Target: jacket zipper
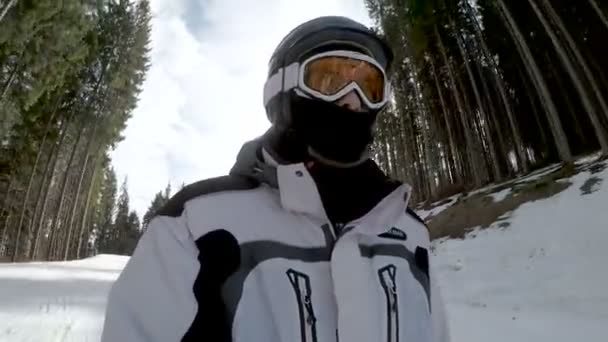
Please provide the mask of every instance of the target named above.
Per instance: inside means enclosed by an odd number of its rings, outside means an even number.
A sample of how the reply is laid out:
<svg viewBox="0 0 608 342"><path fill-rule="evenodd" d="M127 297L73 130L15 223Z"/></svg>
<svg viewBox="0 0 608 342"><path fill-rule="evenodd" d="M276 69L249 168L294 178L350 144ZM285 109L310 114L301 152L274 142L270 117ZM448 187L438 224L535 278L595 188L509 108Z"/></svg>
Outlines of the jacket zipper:
<svg viewBox="0 0 608 342"><path fill-rule="evenodd" d="M387 342L398 342L399 338L399 320L398 301L395 277L396 275L396 267L393 265L388 265L378 271L380 282L385 292L387 307Z"/></svg>
<svg viewBox="0 0 608 342"><path fill-rule="evenodd" d="M338 238L341 237L345 224L340 223L336 223L334 226L333 231L334 229L334 243L337 242Z"/></svg>
<svg viewBox="0 0 608 342"><path fill-rule="evenodd" d="M310 280L309 276L303 273L290 269L288 269L287 274L294 290L298 304L301 333L302 342L317 342L316 323L317 320L313 308L311 295L312 295Z"/></svg>

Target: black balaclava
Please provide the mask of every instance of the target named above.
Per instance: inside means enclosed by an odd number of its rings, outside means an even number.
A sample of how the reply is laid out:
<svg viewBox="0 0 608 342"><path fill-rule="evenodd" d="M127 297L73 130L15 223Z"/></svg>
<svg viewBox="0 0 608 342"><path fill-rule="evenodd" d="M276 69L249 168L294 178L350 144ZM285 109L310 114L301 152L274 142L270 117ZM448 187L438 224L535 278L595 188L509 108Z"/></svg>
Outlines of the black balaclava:
<svg viewBox="0 0 608 342"><path fill-rule="evenodd" d="M325 164L333 164L337 166L347 167L359 164L368 158L368 148L373 139L372 129L377 115L377 112L356 112L340 106L320 100L303 98L295 98L292 105L293 125L294 130L300 137L302 143L306 144L309 154L314 158Z"/></svg>

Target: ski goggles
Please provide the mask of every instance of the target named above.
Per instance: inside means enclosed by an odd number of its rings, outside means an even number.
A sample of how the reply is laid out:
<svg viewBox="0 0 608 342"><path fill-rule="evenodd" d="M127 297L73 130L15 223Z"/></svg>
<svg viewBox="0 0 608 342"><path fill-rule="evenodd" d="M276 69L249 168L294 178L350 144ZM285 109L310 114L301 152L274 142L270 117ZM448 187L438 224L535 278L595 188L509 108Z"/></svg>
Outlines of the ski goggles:
<svg viewBox="0 0 608 342"><path fill-rule="evenodd" d="M389 84L387 80L385 71L377 61L366 55L351 51L331 51L311 56L302 63L294 63L280 70L268 80L265 89L265 104L280 91L287 91L295 88L300 96L311 97L329 102L335 102L353 90L357 92L364 104L371 110L382 108L388 101ZM282 86L278 85L282 80Z"/></svg>

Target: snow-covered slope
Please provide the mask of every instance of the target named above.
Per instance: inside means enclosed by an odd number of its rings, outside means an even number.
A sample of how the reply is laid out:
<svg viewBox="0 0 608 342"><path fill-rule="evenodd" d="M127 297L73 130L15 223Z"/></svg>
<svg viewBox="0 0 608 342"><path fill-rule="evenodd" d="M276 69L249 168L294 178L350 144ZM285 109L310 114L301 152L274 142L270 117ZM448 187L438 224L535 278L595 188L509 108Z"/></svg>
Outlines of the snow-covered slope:
<svg viewBox="0 0 608 342"><path fill-rule="evenodd" d="M446 240L435 243L435 266L447 304L453 341L464 342L490 341L495 342L531 341L564 342L568 341L603 342L608 340L608 204L608 169L595 175L585 171L569 179L573 184L565 191L545 200L525 204L510 215L510 227L501 230L495 223L490 229L474 231L464 240ZM604 179L590 195L581 195L581 186L592 176Z"/></svg>
<svg viewBox="0 0 608 342"><path fill-rule="evenodd" d="M69 342L99 341L101 332L106 300L109 289L129 258L107 255L100 255L93 258L79 261L68 262L12 264L0 264L0 341L5 342Z"/></svg>
<svg viewBox="0 0 608 342"><path fill-rule="evenodd" d="M474 231L463 240L442 240L435 243L434 270L438 275L447 305L453 342L564 342L568 341L603 342L608 341L608 250L608 168L598 173L582 172L569 179L573 184L565 191L548 199L524 204L509 215L509 228L499 228L497 224L488 229ZM98 341L103 323L103 314L108 290L127 260L123 257L103 255L93 258L74 262L56 263L0 264L0 342L45 341ZM591 194L583 195L580 188L591 176L602 179ZM509 191L502 191L493 196L497 201ZM434 208L433 213L437 213L442 208Z"/></svg>

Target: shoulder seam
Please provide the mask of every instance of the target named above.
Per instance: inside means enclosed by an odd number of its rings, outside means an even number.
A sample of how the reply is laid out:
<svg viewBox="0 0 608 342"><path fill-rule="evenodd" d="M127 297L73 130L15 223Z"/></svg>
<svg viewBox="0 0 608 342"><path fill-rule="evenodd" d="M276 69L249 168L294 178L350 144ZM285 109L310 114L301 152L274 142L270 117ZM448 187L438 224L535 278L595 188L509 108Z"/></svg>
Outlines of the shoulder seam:
<svg viewBox="0 0 608 342"><path fill-rule="evenodd" d="M230 175L203 180L188 185L177 193L160 209L154 215L159 216L180 217L184 209L184 205L189 201L198 197L206 195L228 191L249 190L259 187L259 182L247 177Z"/></svg>

